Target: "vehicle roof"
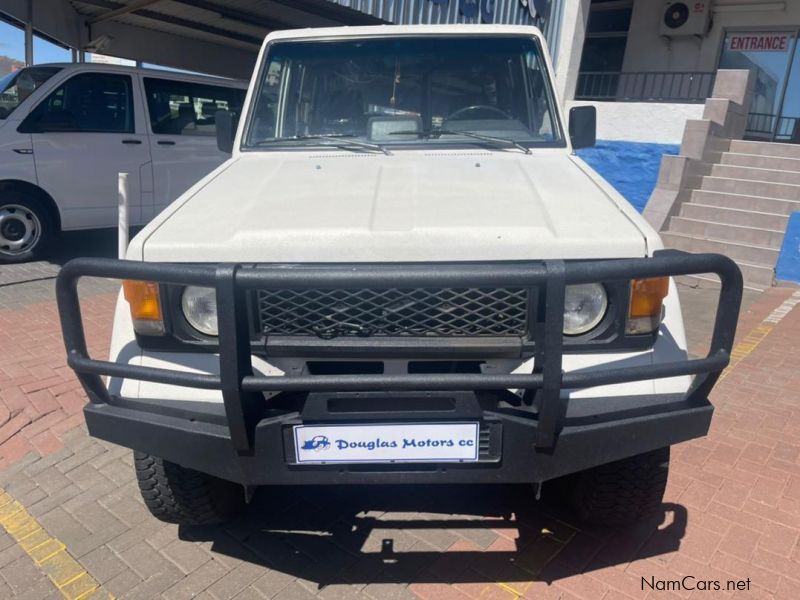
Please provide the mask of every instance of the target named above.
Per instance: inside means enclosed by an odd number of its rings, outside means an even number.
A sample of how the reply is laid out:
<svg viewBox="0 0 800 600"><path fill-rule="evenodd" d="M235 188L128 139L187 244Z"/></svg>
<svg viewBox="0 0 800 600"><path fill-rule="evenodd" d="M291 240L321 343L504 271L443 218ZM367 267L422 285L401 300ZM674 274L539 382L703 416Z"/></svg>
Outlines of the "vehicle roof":
<svg viewBox="0 0 800 600"><path fill-rule="evenodd" d="M496 24L471 24L421 25L385 25L294 29L275 31L268 35L265 42L290 39L305 39L325 37L399 36L408 35L446 35L450 34L483 36L494 35L521 35L542 37L541 31L536 26L522 25Z"/></svg>
<svg viewBox="0 0 800 600"><path fill-rule="evenodd" d="M243 88L247 88L247 81L212 76L208 75L185 73L160 69L100 63L80 63L55 62L51 63L38 63L31 66L36 67L57 67L69 71L77 71L86 70L125 73L135 73L167 79L186 81L193 81L224 86L231 86Z"/></svg>

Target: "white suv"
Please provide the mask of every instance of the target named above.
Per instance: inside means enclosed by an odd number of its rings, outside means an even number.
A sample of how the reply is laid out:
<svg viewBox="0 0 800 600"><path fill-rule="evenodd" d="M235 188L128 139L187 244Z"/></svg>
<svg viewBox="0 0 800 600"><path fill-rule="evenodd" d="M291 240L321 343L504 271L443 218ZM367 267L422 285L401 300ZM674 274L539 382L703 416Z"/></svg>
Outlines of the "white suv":
<svg viewBox="0 0 800 600"><path fill-rule="evenodd" d="M90 434L134 449L138 478L146 504L157 518L180 523L215 523L237 514L257 486L278 484L483 483L562 481L560 488L584 519L622 523L658 508L665 487L669 445L706 434L713 411L707 395L728 361L741 295L741 275L733 262L721 256L663 251L659 237L628 203L572 153L574 148L594 143L594 109L573 108L567 128L553 91L545 42L536 28L512 26L383 26L275 32L266 39L235 136L233 115L222 113L217 118L220 147L232 150L232 158L185 193L132 240L126 260L76 259L61 269L57 295L69 360L90 398L85 414ZM678 296L670 275L717 273L723 286L709 356L689 361ZM75 285L80 276L110 276L126 280L116 309L110 362L88 357Z"/></svg>
<svg viewBox="0 0 800 600"><path fill-rule="evenodd" d="M0 80L0 263L27 261L42 256L60 231L116 226L117 219L118 172L128 172L130 224L144 224L209 171L220 165L229 156L217 149L215 115L218 110L241 111L246 84L230 80L99 64L44 64L18 70Z"/></svg>

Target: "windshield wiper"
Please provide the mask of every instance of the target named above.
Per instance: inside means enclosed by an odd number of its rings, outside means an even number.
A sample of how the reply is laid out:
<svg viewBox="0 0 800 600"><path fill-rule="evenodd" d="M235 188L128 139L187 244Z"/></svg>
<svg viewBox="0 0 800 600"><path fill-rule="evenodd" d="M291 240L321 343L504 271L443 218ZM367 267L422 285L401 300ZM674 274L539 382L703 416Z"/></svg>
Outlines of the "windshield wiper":
<svg viewBox="0 0 800 600"><path fill-rule="evenodd" d="M327 145L343 148L354 146L379 151L386 155L391 155L391 152L381 145L354 139L355 134L349 133L335 133L331 134L309 134L281 137L273 138L257 141L252 145L259 146L265 146L287 142L295 141L316 140L333 140L333 142Z"/></svg>
<svg viewBox="0 0 800 600"><path fill-rule="evenodd" d="M410 135L414 134L419 137L428 138L435 138L444 135L460 135L496 144L502 144L506 146L511 146L520 150L527 154L532 154L531 149L512 139L484 135L466 131L454 130L438 128L427 130L416 130L398 131L390 132L390 135Z"/></svg>

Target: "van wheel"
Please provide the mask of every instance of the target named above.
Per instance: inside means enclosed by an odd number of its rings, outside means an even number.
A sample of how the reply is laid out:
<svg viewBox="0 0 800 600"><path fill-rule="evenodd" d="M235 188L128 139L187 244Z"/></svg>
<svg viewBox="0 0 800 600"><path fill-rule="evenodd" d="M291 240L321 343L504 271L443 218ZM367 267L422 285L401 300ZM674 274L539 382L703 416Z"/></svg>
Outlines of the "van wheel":
<svg viewBox="0 0 800 600"><path fill-rule="evenodd" d="M186 525L210 525L222 523L230 520L242 512L245 506L244 493L241 486L176 464L141 452L134 452L134 465L140 490L145 504L153 516L164 522Z"/></svg>
<svg viewBox="0 0 800 600"><path fill-rule="evenodd" d="M0 264L19 263L38 259L43 257L46 250L55 234L55 225L52 218L39 201L25 194L12 190L0 191Z"/></svg>
<svg viewBox="0 0 800 600"><path fill-rule="evenodd" d="M592 468L576 474L569 479L567 493L569 502L580 518L588 523L608 525L622 525L631 523L656 512L661 505L667 481L670 449L666 447L611 463Z"/></svg>

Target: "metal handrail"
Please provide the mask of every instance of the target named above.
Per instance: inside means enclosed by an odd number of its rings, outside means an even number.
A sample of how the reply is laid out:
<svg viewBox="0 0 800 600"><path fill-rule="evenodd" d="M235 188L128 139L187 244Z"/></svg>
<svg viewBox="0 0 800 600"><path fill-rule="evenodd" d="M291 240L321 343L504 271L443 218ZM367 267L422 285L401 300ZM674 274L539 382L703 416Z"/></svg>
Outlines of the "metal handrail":
<svg viewBox="0 0 800 600"><path fill-rule="evenodd" d="M760 139L768 138L783 142L787 142L800 143L800 117L794 117L782 116L774 113L754 112L749 112L747 118L747 122L745 132L746 135Z"/></svg>
<svg viewBox="0 0 800 600"><path fill-rule="evenodd" d="M711 96L716 76L716 72L616 72L582 71L578 76L575 98L581 100L656 102L701 103Z"/></svg>

